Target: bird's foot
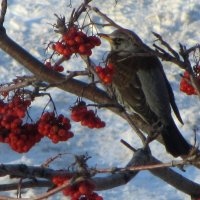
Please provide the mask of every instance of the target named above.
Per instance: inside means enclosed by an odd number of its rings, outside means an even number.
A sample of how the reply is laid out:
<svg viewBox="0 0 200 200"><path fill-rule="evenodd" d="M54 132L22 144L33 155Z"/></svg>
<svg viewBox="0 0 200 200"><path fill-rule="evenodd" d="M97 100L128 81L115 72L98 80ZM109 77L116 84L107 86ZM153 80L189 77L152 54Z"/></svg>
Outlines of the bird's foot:
<svg viewBox="0 0 200 200"><path fill-rule="evenodd" d="M152 124L153 132L152 130L153 134L155 133L158 133L162 131L164 127L163 123L159 120L157 121L156 122Z"/></svg>
<svg viewBox="0 0 200 200"><path fill-rule="evenodd" d="M152 124L152 130L148 136L146 140L145 145L146 146L151 142L157 138L161 133L164 127L161 121L159 119L158 121Z"/></svg>
<svg viewBox="0 0 200 200"><path fill-rule="evenodd" d="M149 144L150 143L157 138L160 134L160 132L155 132L153 133L152 133L149 135L148 136L146 139L145 144L144 146L148 146Z"/></svg>

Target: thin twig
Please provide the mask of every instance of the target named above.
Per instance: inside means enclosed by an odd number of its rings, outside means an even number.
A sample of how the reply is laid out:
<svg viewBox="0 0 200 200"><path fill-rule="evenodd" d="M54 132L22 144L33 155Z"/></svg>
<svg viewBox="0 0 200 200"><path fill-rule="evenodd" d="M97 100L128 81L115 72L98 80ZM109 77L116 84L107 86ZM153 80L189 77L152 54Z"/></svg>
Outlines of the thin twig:
<svg viewBox="0 0 200 200"><path fill-rule="evenodd" d="M54 65L55 66L57 66L61 64L65 61L66 61L66 57L64 56L63 56L59 59L58 59Z"/></svg>
<svg viewBox="0 0 200 200"><path fill-rule="evenodd" d="M121 173L129 171L139 171L155 169L161 168L176 167L188 165L192 164L191 163L191 161L183 160L179 160L181 161L173 161L166 163L152 164L139 166L131 167L120 168L104 169L95 169L96 173Z"/></svg>
<svg viewBox="0 0 200 200"><path fill-rule="evenodd" d="M38 81L37 77L33 76L27 77L27 76L25 77L19 77L20 81L17 81L11 83L7 83L6 86L0 86L0 93L3 92L7 92L22 88L23 88L30 85L34 85L35 82L39 82ZM16 79L18 80L18 78Z"/></svg>
<svg viewBox="0 0 200 200"><path fill-rule="evenodd" d="M66 76L65 79L57 83L49 84L46 88L45 86L45 90L46 90L52 87L58 87L60 85L64 84L73 78L77 76L88 76L89 74L89 72L87 71L66 71L70 74Z"/></svg>
<svg viewBox="0 0 200 200"><path fill-rule="evenodd" d="M57 193L63 190L64 189L65 189L70 186L74 185L80 182L81 180L82 182L82 178L73 179L73 177L70 181L63 184L62 185L55 188L45 193L34 198L31 199L34 200L41 200L49 197L52 196Z"/></svg>
<svg viewBox="0 0 200 200"><path fill-rule="evenodd" d="M152 45L157 49L155 50L149 48L150 51L155 53L155 55L161 58L166 61L169 61L177 65L181 68L188 71L190 75L191 82L197 93L200 99L200 86L199 81L195 75L192 68L191 63L189 59L189 54L193 51L200 48L200 45L195 45L195 46L188 49L183 45L182 44L178 44L180 45L180 54L183 60L182 61L179 55L168 43L164 41L160 35L156 33L152 33L156 36L163 46L167 48L170 53L169 53L162 48L155 44ZM172 54L172 55L170 54L171 52Z"/></svg>
<svg viewBox="0 0 200 200"><path fill-rule="evenodd" d="M134 152L138 151L124 140L122 139L119 141L129 149Z"/></svg>
<svg viewBox="0 0 200 200"><path fill-rule="evenodd" d="M144 135L139 129L135 123L131 118L127 112L125 111L123 111L122 114L129 124L133 129L139 137L141 140L144 146L145 144L146 146L146 137Z"/></svg>
<svg viewBox="0 0 200 200"><path fill-rule="evenodd" d="M67 153L58 153L57 155L46 160L41 166L41 167L45 167L46 168L50 166L48 165L57 159L60 158L64 155L69 154Z"/></svg>
<svg viewBox="0 0 200 200"><path fill-rule="evenodd" d="M120 29L124 29L119 25L117 24L103 13L96 7L93 7L89 5L86 5L86 7L90 10L94 11L96 13L106 21L110 23L113 27Z"/></svg>
<svg viewBox="0 0 200 200"><path fill-rule="evenodd" d="M154 36L158 38L162 45L166 47L168 50L168 51L172 53L173 56L174 54L174 57L178 60L180 60L179 54L165 41L163 40L162 36L157 33L153 32Z"/></svg>
<svg viewBox="0 0 200 200"><path fill-rule="evenodd" d="M197 49L200 49L200 44L196 44L198 45L195 45L187 49L185 53L188 54L195 52Z"/></svg>
<svg viewBox="0 0 200 200"><path fill-rule="evenodd" d="M7 0L2 0L1 7L0 21L0 24L2 27L4 22L7 9Z"/></svg>

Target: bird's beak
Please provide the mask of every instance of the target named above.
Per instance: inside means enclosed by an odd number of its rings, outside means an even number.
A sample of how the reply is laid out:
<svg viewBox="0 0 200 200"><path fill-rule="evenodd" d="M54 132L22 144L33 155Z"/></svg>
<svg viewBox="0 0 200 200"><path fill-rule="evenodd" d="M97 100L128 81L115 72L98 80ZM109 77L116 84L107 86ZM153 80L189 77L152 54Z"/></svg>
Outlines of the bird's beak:
<svg viewBox="0 0 200 200"><path fill-rule="evenodd" d="M112 43L112 41L113 41L109 34L98 33L98 37L99 35L100 37L105 39L106 40L110 42L108 43Z"/></svg>

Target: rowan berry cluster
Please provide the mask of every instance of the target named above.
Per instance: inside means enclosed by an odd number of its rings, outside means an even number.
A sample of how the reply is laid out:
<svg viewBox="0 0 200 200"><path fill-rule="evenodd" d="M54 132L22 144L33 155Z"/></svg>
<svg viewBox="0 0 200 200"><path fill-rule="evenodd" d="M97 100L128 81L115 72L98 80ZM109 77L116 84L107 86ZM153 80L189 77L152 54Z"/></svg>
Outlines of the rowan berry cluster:
<svg viewBox="0 0 200 200"><path fill-rule="evenodd" d="M103 200L103 198L96 193L94 191L94 186L90 181L86 180L84 181L82 181L74 185L70 186L63 190L63 194L66 196L70 196L71 198L71 200ZM56 186L60 186L64 184L65 183L69 182L72 177L66 177L57 176L53 177L52 181Z"/></svg>
<svg viewBox="0 0 200 200"><path fill-rule="evenodd" d="M47 63L46 61L44 65L49 69L59 72L63 72L64 71L64 67L60 65L52 65L51 62L48 61Z"/></svg>
<svg viewBox="0 0 200 200"><path fill-rule="evenodd" d="M10 132L8 136L5 140L6 144L7 142L13 150L19 153L25 153L29 151L33 146L41 140L43 136L42 135L38 133L37 126L36 124L31 124L25 123L27 124L22 125L18 131L19 132L12 131L14 132Z"/></svg>
<svg viewBox="0 0 200 200"><path fill-rule="evenodd" d="M50 139L51 139L53 143L57 143L60 141L66 141L74 136L74 134L70 131L71 125L69 119L60 114L58 117L56 117L54 112L47 112L42 115L37 123L38 125L38 130L41 135L46 136Z"/></svg>
<svg viewBox="0 0 200 200"><path fill-rule="evenodd" d="M93 110L88 110L85 102L84 101L80 101L78 104L71 108L71 119L76 122L81 122L82 127L83 126L87 126L89 128L101 128L105 127L105 122L100 119L95 113Z"/></svg>
<svg viewBox="0 0 200 200"><path fill-rule="evenodd" d="M40 135L37 130L37 126L34 124L29 124L27 123L23 124L23 118L25 117L27 109L30 105L31 104L31 100L24 100L23 97L24 96L16 95L7 103L4 103L1 99L0 104L0 142L6 143L15 151L19 153L23 153L26 152L39 141L43 136Z"/></svg>
<svg viewBox="0 0 200 200"><path fill-rule="evenodd" d="M180 86L180 91L184 92L185 93L188 95L197 95L197 93L194 87L192 86L190 76L188 72L186 71L185 71L182 78L181 77ZM199 72L200 74L200 68L197 68L196 71L197 78L199 79L199 86L200 84L200 77Z"/></svg>
<svg viewBox="0 0 200 200"><path fill-rule="evenodd" d="M64 117L63 115L55 116L55 113L51 113L47 112L43 114L37 122L31 124L23 122L27 112L28 108L31 103L31 99L25 99L24 94L19 92L15 94L12 98L10 96L5 102L2 100L0 100L0 142L6 143L15 151L19 153L23 153L27 152L37 143L45 136L51 139L53 143L57 143L60 141L65 141L72 137L73 137L73 133L69 131L71 127L69 119Z"/></svg>
<svg viewBox="0 0 200 200"><path fill-rule="evenodd" d="M99 77L103 82L104 84L108 84L112 83L113 76L114 70L114 65L112 63L108 63L104 68L100 66L96 66L96 68L95 69Z"/></svg>
<svg viewBox="0 0 200 200"><path fill-rule="evenodd" d="M70 27L67 32L63 35L61 41L59 41L55 42L52 46L52 49L59 54L65 56L68 60L73 53L78 53L82 55L90 56L92 54L92 50L95 46L99 46L101 43L101 42L99 38L95 36L87 36L84 32L79 30L75 26L71 27Z"/></svg>

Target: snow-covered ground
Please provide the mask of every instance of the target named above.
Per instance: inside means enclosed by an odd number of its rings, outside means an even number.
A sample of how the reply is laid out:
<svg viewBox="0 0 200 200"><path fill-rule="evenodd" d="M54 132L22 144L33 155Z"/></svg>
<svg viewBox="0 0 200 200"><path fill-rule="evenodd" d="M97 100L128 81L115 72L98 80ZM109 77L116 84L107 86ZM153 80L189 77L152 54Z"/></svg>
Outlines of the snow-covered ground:
<svg viewBox="0 0 200 200"><path fill-rule="evenodd" d="M124 166L132 156L131 152L120 143L121 137L135 147L140 147L140 142L126 122L117 116L110 112L105 110L100 110L99 115L107 124L106 128L101 130L92 130L82 127L78 124L73 123L72 129L76 136L69 141L55 145L51 144L50 140L44 140L38 144L26 154L19 154L12 151L7 145L0 144L0 163L23 163L31 165L39 165L48 158L62 152L67 152L70 154L53 163L52 167L59 169L67 166L73 158L72 154L82 154L87 151L92 157L89 162L91 166L105 167ZM94 0L91 4L99 8L117 23L125 28L135 31L147 44L151 45L154 39L151 32L154 31L162 35L173 47L178 48L178 42L191 46L199 42L200 38L199 34L200 20L200 5L199 0L129 0L124 1L118 0L116 7L114 0L107 1L99 0ZM60 14L69 17L72 10L67 6L70 1L64 0L33 0L10 0L8 3L8 9L6 17L5 25L8 35L39 59L44 61L45 57L44 50L48 41L53 40L55 37L52 26L56 20L54 13ZM150 200L189 200L188 196L178 191L157 178L151 175L148 171L144 171L126 185L99 193L107 200L141 199ZM181 70L178 67L168 63L163 63L165 70L174 90L176 101L180 110L185 125L181 126L176 119L177 124L184 136L191 142L193 141L193 128L197 127L200 121L199 108L199 101L197 97L190 97L179 92L179 83ZM17 75L26 74L27 72L23 67L0 50L0 78L1 82L11 81ZM58 112L69 116L69 108L75 101L76 97L55 88L50 90L57 107ZM156 141L151 144L153 155L163 161L170 161L170 155L166 155L164 148ZM192 167L187 167L184 175L192 180L200 183L200 175L199 171ZM95 62L99 62L104 52L109 50L108 44L103 42L102 46L97 48L92 57ZM32 116L38 116L46 102L43 98L39 98L32 106ZM67 64L68 70L75 70L85 66L83 63L74 58ZM32 189L22 196L26 197L36 194ZM77 0L72 0L72 6L75 7L83 1ZM67 197L56 195L50 199L64 199ZM1 178L1 183L8 182L10 179ZM110 27L100 31L111 32ZM98 16L94 16L96 21L100 20ZM200 137L197 135L198 142Z"/></svg>

